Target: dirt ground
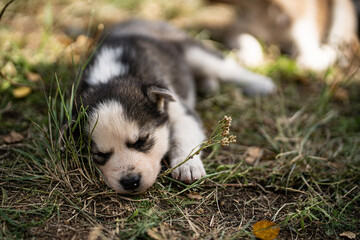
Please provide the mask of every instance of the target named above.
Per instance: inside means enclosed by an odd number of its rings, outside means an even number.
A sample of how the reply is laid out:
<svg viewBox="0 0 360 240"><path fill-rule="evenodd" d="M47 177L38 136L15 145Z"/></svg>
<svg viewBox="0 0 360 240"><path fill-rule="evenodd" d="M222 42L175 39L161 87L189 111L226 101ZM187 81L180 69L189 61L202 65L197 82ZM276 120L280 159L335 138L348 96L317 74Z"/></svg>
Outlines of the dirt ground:
<svg viewBox="0 0 360 240"><path fill-rule="evenodd" d="M293 61L280 53L276 46L264 46L267 60L265 65L252 70L271 76L279 87L278 93L269 97L248 97L233 85L224 85L215 95L199 98L197 109L203 121L205 130L209 136L225 114L232 117L231 133L237 136L237 142L224 148L219 144L205 149L204 162L208 177L191 185L182 184L166 176L162 178L143 196L121 196L106 186L94 166L81 166L80 156L62 155L57 144L60 128L65 121L64 104L69 104L72 84L77 81L89 49L103 29L112 24L133 17L155 20L166 20L183 29L196 38L219 49L225 54L234 54L215 38L210 29L217 29L234 17L234 10L226 5L214 5L198 0L167 0L61 1L34 0L30 1L13 1L5 11L0 22L0 205L0 239L256 239L252 230L254 223L267 219L281 226L278 239L358 239L360 224L358 216L360 209L360 84L356 64L346 69L334 68L325 73L316 73L299 70ZM0 9L6 3L0 2ZM61 101L61 93L65 100Z"/></svg>

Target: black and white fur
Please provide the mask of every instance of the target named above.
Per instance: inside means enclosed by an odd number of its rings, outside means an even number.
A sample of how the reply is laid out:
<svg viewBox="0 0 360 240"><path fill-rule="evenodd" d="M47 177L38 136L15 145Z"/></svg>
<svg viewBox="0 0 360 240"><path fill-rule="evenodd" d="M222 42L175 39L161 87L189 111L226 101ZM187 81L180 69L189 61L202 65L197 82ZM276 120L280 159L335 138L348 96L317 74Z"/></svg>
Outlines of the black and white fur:
<svg viewBox="0 0 360 240"><path fill-rule="evenodd" d="M203 76L201 88L215 88L217 79L236 83L244 88L249 94L269 94L275 91L276 87L270 78L247 71L231 59L222 58L220 54L207 48L190 38L183 32L165 23L132 20L114 27L107 31L101 39L95 53L86 68L79 87L77 104L82 103L87 109L88 123L85 127L92 144L92 157L102 172L108 186L123 194L137 194L146 191L155 181L160 170L160 163L165 155L169 156L171 168L182 162L192 150L201 144L205 138L202 127L194 110L196 98L195 94L197 84L194 79L194 74ZM171 177L187 183L194 182L206 174L201 159L201 154L196 156L173 171Z"/></svg>

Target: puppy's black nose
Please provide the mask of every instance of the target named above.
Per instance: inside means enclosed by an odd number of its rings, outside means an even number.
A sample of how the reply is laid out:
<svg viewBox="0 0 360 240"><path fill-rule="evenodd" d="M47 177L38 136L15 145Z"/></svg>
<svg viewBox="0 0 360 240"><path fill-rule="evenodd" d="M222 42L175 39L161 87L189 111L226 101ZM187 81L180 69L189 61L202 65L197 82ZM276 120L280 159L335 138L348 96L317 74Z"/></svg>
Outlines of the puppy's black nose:
<svg viewBox="0 0 360 240"><path fill-rule="evenodd" d="M120 178L120 183L126 191L127 190L134 190L140 186L141 175L137 174L138 175L130 175L126 176L121 179Z"/></svg>

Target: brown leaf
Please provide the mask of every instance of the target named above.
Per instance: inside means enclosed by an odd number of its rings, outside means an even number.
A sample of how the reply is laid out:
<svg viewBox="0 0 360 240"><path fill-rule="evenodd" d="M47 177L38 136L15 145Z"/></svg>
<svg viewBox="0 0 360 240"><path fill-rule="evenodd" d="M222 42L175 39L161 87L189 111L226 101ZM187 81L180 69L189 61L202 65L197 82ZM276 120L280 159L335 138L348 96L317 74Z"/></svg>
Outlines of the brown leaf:
<svg viewBox="0 0 360 240"><path fill-rule="evenodd" d="M347 231L342 233L341 232L340 237L345 237L349 239L356 239L356 235L358 235L354 233L349 231Z"/></svg>
<svg viewBox="0 0 360 240"><path fill-rule="evenodd" d="M338 88L334 91L333 95L334 99L341 102L349 102L349 91L343 88Z"/></svg>
<svg viewBox="0 0 360 240"><path fill-rule="evenodd" d="M66 47L65 52L67 58L72 61L73 60L76 62L78 62L83 54L87 52L89 49L93 41L93 39L88 37L84 35L79 35L76 40L76 41L72 43L68 46Z"/></svg>
<svg viewBox="0 0 360 240"><path fill-rule="evenodd" d="M256 237L261 239L264 240L271 240L275 239L278 235L280 230L280 228L276 223L266 220L256 222L253 226L253 232Z"/></svg>
<svg viewBox="0 0 360 240"><path fill-rule="evenodd" d="M65 34L63 33L58 33L60 34L56 34L55 36L57 40L61 43L66 46L71 44L72 43L72 39Z"/></svg>
<svg viewBox="0 0 360 240"><path fill-rule="evenodd" d="M196 214L199 215L205 214L204 213L204 209L200 208L196 210Z"/></svg>
<svg viewBox="0 0 360 240"><path fill-rule="evenodd" d="M164 239L161 234L158 230L157 228L151 228L153 229L149 229L148 228L147 233L151 239L158 240L162 240Z"/></svg>
<svg viewBox="0 0 360 240"><path fill-rule="evenodd" d="M90 231L87 239L90 240L95 240L99 238L101 236L103 228L102 226L97 226L93 228L92 227L91 231Z"/></svg>
<svg viewBox="0 0 360 240"><path fill-rule="evenodd" d="M25 75L27 79L31 82L38 82L42 79L40 75L38 73L30 72L26 72Z"/></svg>
<svg viewBox="0 0 360 240"><path fill-rule="evenodd" d="M8 135L4 137L4 141L9 144L14 143L21 142L24 138L25 137L21 134L14 131L11 131Z"/></svg>
<svg viewBox="0 0 360 240"><path fill-rule="evenodd" d="M255 147L250 147L246 150L245 155L245 162L249 163L247 164L255 165L257 160L261 158L263 154L263 150L261 148Z"/></svg>
<svg viewBox="0 0 360 240"><path fill-rule="evenodd" d="M203 198L199 193L195 192L190 192L192 193L188 193L187 196L188 198L197 200L201 200Z"/></svg>

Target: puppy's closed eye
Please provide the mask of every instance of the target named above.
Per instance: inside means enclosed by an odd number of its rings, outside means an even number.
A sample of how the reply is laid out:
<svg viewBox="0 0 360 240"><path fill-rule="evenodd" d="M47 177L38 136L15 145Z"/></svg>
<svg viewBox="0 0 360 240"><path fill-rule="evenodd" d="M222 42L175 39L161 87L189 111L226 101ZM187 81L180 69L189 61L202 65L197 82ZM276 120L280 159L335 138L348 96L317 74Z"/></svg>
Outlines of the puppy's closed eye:
<svg viewBox="0 0 360 240"><path fill-rule="evenodd" d="M104 152L92 152L93 159L96 164L101 165L105 165L105 164L111 156L112 154L112 152L102 153Z"/></svg>
<svg viewBox="0 0 360 240"><path fill-rule="evenodd" d="M128 148L136 150L142 152L146 153L153 147L154 143L154 139L150 138L150 136L148 133L146 136L140 137L134 142L127 142L126 145Z"/></svg>

